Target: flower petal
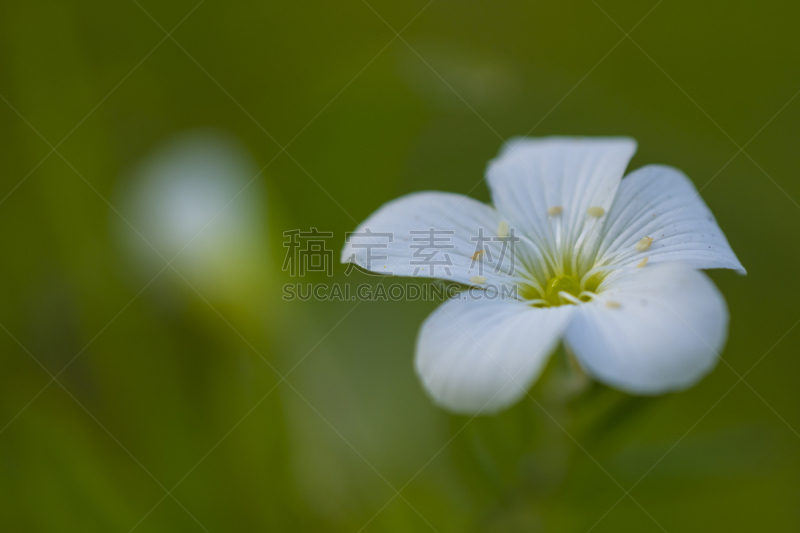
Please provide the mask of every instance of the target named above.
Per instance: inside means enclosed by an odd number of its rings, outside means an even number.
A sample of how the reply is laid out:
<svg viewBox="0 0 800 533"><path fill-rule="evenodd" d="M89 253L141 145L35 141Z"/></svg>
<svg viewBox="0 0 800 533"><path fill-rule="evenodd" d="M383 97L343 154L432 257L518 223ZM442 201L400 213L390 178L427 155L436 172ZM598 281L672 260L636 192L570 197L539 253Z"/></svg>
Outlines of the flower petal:
<svg viewBox="0 0 800 533"><path fill-rule="evenodd" d="M520 138L509 141L499 156L488 165L487 178L494 204L500 213L510 218L520 231L531 237L541 249L547 247L553 251L559 248L569 250L574 248L587 223L593 223L607 213L613 201L625 169L636 148L636 141L628 138L570 138L553 137L541 139Z"/></svg>
<svg viewBox="0 0 800 533"><path fill-rule="evenodd" d="M576 308L572 306L542 309L534 308L520 301L471 297L465 292L443 304L426 319L418 336L415 363L416 371L428 392L439 405L454 412L490 414L508 406L524 396L543 368L549 355L557 345Z"/></svg>
<svg viewBox="0 0 800 533"><path fill-rule="evenodd" d="M377 210L349 236L342 251L341 259L343 263L351 262L374 272L404 276L417 276L447 279L470 285L494 284L498 287L511 281L509 277L515 270L508 249L501 258L503 243L496 238L501 219L494 208L463 195L438 192L422 192L408 195L389 202ZM473 241L481 235L485 237L485 242ZM431 239L431 229L436 232Z"/></svg>
<svg viewBox="0 0 800 533"><path fill-rule="evenodd" d="M651 165L636 170L622 180L617 196L605 223L605 233L597 254L599 264L625 264L638 263L646 256L649 264L670 261L682 261L693 267L702 269L719 268L729 268L745 275L745 270L730 247L722 231L691 181L679 170L667 166ZM652 242L642 241L652 238Z"/></svg>
<svg viewBox="0 0 800 533"><path fill-rule="evenodd" d="M728 313L724 299L712 282L701 272L679 263L667 263L650 268L618 271L602 283L600 299L581 305L567 331L565 341L588 372L599 380L617 388L636 394L654 394L685 388L692 385L713 368L727 337Z"/></svg>

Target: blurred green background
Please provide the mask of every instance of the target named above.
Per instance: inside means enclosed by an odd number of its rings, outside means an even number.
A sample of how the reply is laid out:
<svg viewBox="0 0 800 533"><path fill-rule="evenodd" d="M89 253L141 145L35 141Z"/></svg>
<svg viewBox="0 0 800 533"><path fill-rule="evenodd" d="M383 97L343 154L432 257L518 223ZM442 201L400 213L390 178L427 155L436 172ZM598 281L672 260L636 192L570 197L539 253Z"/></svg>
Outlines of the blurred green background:
<svg viewBox="0 0 800 533"><path fill-rule="evenodd" d="M800 311L797 237L800 226L800 98L790 102L800 88L800 8L787 2L689 2L552 1L262 2L33 1L0 3L0 245L0 528L4 531L240 531L389 532L784 531L800 529L800 389L797 385ZM654 162L677 166L694 179L749 274L710 272L730 304L731 328L724 359L710 376L688 392L649 399L629 397L598 385L565 400L558 394L559 353L533 395L544 409L528 399L497 417L453 417L431 405L413 374L412 355L417 328L436 302L284 302L281 287L292 279L282 270L284 230L314 228L335 233L329 245L337 258L345 234L385 201L416 190L447 190L489 200L481 174L506 137L526 135L630 135L640 142L630 169ZM200 174L219 162L223 181L175 181L166 197L158 184L198 163ZM375 284L377 279L334 265L334 281ZM329 282L317 272L302 282Z"/></svg>

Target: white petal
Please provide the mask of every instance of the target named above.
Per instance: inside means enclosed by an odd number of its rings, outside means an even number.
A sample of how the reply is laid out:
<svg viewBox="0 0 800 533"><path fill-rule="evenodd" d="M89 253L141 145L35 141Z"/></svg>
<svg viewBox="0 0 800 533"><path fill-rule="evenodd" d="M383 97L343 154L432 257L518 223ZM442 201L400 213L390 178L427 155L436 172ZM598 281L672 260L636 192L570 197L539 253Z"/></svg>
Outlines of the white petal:
<svg viewBox="0 0 800 533"><path fill-rule="evenodd" d="M495 207L541 246L556 250L555 241L564 242L563 249L573 249L588 222L590 226L599 222L611 206L624 171L636 148L636 141L628 138L566 138L554 137L541 139L520 138L509 141L499 156L488 165L487 178Z"/></svg>
<svg viewBox="0 0 800 533"><path fill-rule="evenodd" d="M503 243L495 238L502 219L494 208L462 195L438 192L422 192L408 195L389 202L377 210L348 237L341 256L342 262L353 262L365 269L384 274L441 278L473 285L491 284L497 286L511 281L509 275L514 271L508 249L501 259ZM487 241L481 242L470 240L480 237L481 231ZM437 232L433 241L428 232L432 229ZM371 232L371 236L365 236L366 229ZM485 251L476 255L479 250Z"/></svg>
<svg viewBox="0 0 800 533"><path fill-rule="evenodd" d="M580 306L566 334L566 342L586 370L600 381L631 393L654 394L685 388L693 384L713 368L727 337L728 313L724 299L712 282L701 272L679 263L668 263L652 267L617 272L601 285L601 298Z"/></svg>
<svg viewBox="0 0 800 533"><path fill-rule="evenodd" d="M554 308L536 309L518 300L503 300L473 299L462 293L463 300L453 299L443 304L426 319L418 336L415 364L416 370L427 391L440 406L456 412L489 414L508 406L524 396L543 368L549 355L557 345L576 307L571 305Z"/></svg>
<svg viewBox="0 0 800 533"><path fill-rule="evenodd" d="M597 255L599 264L611 263L622 264L638 263L645 257L649 257L648 264L670 261L682 261L697 269L728 268L744 274L745 270L730 247L722 231L690 180L680 170L660 165L650 165L634 171L623 180L604 226L605 234ZM639 251L635 246L646 236L654 239L647 249Z"/></svg>

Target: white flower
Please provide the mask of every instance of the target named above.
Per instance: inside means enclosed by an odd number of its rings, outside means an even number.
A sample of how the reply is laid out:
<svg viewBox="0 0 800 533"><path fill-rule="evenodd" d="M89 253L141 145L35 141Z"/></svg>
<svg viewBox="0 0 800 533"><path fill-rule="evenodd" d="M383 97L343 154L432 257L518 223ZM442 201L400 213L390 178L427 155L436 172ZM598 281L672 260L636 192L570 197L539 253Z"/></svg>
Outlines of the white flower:
<svg viewBox="0 0 800 533"><path fill-rule="evenodd" d="M254 287L264 275L265 239L265 216L259 183L249 184L258 172L258 167L244 145L238 140L224 133L211 130L189 130L167 140L142 159L120 182L118 205L137 233L120 220L117 229L117 237L133 264L137 265L148 281L170 260L205 295L213 299L219 297L240 298L254 292ZM180 278L172 277L181 287L185 286Z"/></svg>
<svg viewBox="0 0 800 533"><path fill-rule="evenodd" d="M691 181L678 170L666 166L648 165L621 179L637 144L626 138L547 138L512 140L488 167L486 175L494 206L489 206L461 195L437 192L414 193L388 203L367 219L356 232L392 233L394 238L385 248L372 248L370 262L362 240L350 239L343 249L342 260L378 272L442 278L474 286L517 287L518 298L453 298L442 305L423 323L417 342L415 366L423 385L438 404L455 412L495 412L519 400L539 375L549 355L562 339L589 375L602 382L634 394L655 394L689 387L712 369L727 337L728 314L724 298L710 280L697 269L727 268L746 273ZM449 249L440 249L438 257L447 257L451 265L435 264L435 271L420 266L411 230L452 230ZM514 261L499 266L502 245L513 237L517 238ZM507 238L493 240L480 253L474 240L481 232Z"/></svg>

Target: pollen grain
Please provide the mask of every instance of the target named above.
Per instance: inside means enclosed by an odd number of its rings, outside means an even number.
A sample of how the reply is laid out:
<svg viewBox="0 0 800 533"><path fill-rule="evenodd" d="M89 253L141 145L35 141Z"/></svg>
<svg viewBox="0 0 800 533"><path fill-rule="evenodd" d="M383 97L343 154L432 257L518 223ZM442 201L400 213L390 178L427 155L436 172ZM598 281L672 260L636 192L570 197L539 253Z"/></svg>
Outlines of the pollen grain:
<svg viewBox="0 0 800 533"><path fill-rule="evenodd" d="M648 236L644 236L635 246L635 249L640 252L647 251L645 250L649 249L654 239Z"/></svg>
<svg viewBox="0 0 800 533"><path fill-rule="evenodd" d="M501 238L506 238L509 234L509 226L507 222L503 221L501 221L498 226L497 232L497 236Z"/></svg>

